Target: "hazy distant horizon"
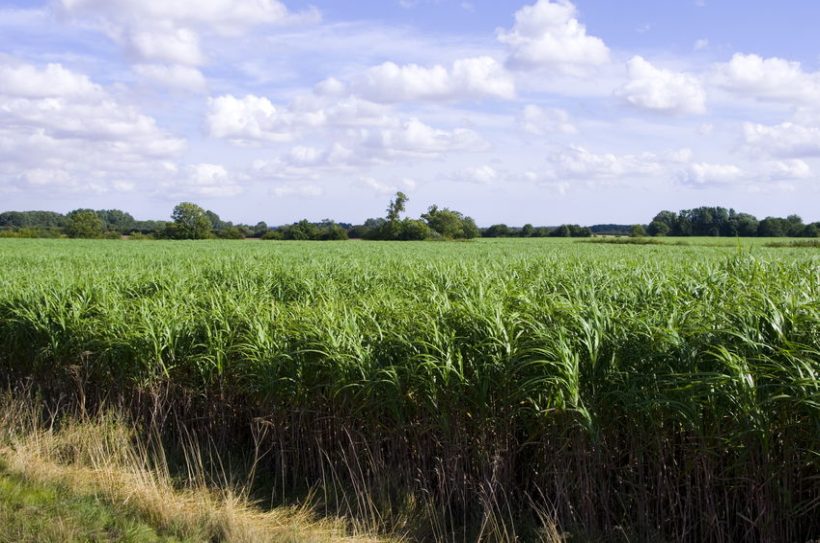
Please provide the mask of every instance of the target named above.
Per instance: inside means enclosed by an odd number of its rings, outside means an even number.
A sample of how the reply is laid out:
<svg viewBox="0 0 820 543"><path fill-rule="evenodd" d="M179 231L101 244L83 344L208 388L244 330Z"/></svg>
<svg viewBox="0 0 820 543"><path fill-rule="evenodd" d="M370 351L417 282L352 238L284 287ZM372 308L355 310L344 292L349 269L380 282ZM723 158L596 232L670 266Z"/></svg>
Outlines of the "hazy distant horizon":
<svg viewBox="0 0 820 543"><path fill-rule="evenodd" d="M481 225L647 224L657 212L718 205L764 217L798 214L808 223L820 219L820 51L813 28L820 17L820 4L701 0L612 2L596 1L389 0L381 2L242 0L6 0L0 8L0 211L49 210L64 213L80 207L123 209L141 220L167 220L176 202L193 201L232 222L286 224L304 218L355 223L380 215L397 189L409 194L408 215L417 216L433 203L462 211Z"/></svg>

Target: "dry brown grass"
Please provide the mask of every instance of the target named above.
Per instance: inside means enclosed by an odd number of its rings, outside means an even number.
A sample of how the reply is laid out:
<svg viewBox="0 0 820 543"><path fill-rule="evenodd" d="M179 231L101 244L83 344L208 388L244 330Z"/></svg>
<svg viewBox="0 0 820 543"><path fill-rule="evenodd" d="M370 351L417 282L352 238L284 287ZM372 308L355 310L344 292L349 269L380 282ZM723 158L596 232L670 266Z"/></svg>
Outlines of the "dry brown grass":
<svg viewBox="0 0 820 543"><path fill-rule="evenodd" d="M370 543L389 539L357 532L343 519L319 519L307 507L279 508L265 512L250 502L242 488L213 489L206 487L198 452L190 449L187 481L181 482L172 478L162 448L149 445L152 440L141 440L123 419L112 414L80 421L70 419L44 425L30 404L4 399L0 400L0 455L7 471L37 483L68 488L77 494L98 496L115 505L133 511L142 519L156 528L185 540L242 543L329 542Z"/></svg>

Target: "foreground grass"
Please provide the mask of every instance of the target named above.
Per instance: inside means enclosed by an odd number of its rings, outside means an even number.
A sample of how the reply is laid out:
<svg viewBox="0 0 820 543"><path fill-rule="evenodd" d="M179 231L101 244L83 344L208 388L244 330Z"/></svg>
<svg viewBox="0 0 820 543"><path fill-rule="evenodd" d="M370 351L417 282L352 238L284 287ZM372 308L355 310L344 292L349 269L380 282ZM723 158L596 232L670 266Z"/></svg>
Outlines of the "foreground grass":
<svg viewBox="0 0 820 543"><path fill-rule="evenodd" d="M232 487L214 488L205 486L201 466L192 461L186 466L187 478L172 477L163 450L149 445L122 417L106 414L91 418L61 417L41 426L40 411L30 403L16 401L5 395L0 401L0 543L38 542L128 542L321 543L387 543L389 539L355 533L350 524L340 519L319 519L306 507L281 508L263 511L249 501L241 488ZM186 457L193 459L200 457L199 451L189 449Z"/></svg>
<svg viewBox="0 0 820 543"><path fill-rule="evenodd" d="M0 471L0 543L68 543L103 542L164 543L196 541L159 534L154 527L140 519L131 512L115 506L93 495L77 495L69 488L43 484Z"/></svg>
<svg viewBox="0 0 820 543"><path fill-rule="evenodd" d="M92 408L113 400L152 420L189 423L219 450L248 455L258 445L269 452L258 471L276 491L273 503L284 503L305 488L320 488L321 499L353 518L378 519L373 525L390 527L395 517L419 504L430 509L430 527L419 539L512 540L546 510L565 532L589 531L592 540L631 540L748 541L804 541L818 535L820 462L820 257L814 248L772 248L730 239L728 246L624 245L526 239L456 243L140 242L8 241L0 244L0 374L18 382L34 382L54 404L67 398Z"/></svg>

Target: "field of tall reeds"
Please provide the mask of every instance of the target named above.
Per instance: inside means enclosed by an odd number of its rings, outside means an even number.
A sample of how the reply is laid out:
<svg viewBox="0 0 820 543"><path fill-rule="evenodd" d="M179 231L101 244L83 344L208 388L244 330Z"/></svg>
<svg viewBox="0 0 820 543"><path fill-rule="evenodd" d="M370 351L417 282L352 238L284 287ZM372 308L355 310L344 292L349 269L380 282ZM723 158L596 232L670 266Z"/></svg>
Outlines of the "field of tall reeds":
<svg viewBox="0 0 820 543"><path fill-rule="evenodd" d="M388 520L415 511L409 537L446 540L534 539L545 527L574 541L806 541L820 537L820 254L813 248L722 247L594 244L536 239L448 243L290 242L188 242L0 240L0 375L8 386L34 390L52 410L67 404L90 412L115 405L165 431L170 442L182 426L226 456L252 456L256 483L277 503L310 490L348 514Z"/></svg>

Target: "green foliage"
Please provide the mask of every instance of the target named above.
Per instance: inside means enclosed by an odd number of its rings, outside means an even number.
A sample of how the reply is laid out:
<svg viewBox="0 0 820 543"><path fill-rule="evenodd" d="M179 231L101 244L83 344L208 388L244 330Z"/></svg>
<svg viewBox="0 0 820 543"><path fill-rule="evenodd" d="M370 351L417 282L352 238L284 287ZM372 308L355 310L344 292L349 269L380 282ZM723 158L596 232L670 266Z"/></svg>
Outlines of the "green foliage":
<svg viewBox="0 0 820 543"><path fill-rule="evenodd" d="M39 228L0 229L0 238L58 238L62 236L62 229L58 228Z"/></svg>
<svg viewBox="0 0 820 543"><path fill-rule="evenodd" d="M73 211L68 214L64 230L67 235L72 238L87 238L91 239L103 237L105 230L105 226L103 221L94 210L86 209L79 209Z"/></svg>
<svg viewBox="0 0 820 543"><path fill-rule="evenodd" d="M221 239L232 239L237 240L244 239L247 233L241 227L230 225L232 226L225 226L220 229L216 231L216 236Z"/></svg>
<svg viewBox="0 0 820 543"><path fill-rule="evenodd" d="M479 231L473 219L469 217L465 217L462 213L444 208L440 209L435 204L429 208L427 212L420 217L425 220L430 229L436 232L442 237L446 239L471 239L479 236Z"/></svg>
<svg viewBox="0 0 820 543"><path fill-rule="evenodd" d="M126 234L132 231L136 226L136 222L133 216L123 211L115 209L111 209L109 210L102 210L96 211L97 214L103 222L106 230L115 232L119 234Z"/></svg>
<svg viewBox="0 0 820 543"><path fill-rule="evenodd" d="M83 543L91 541L99 543L112 542L153 543L182 541L174 537L163 535L130 511L123 511L93 496L76 495L69 489L38 484L16 476L4 475L0 469L0 542L29 543Z"/></svg>
<svg viewBox="0 0 820 543"><path fill-rule="evenodd" d="M671 230L671 228L669 224L660 220L656 219L648 225L647 233L652 236L665 236L669 234Z"/></svg>
<svg viewBox="0 0 820 543"><path fill-rule="evenodd" d="M387 221L394 222L399 219L401 213L405 211L406 202L410 199L402 192L397 192L395 198L390 203L387 209Z"/></svg>
<svg viewBox="0 0 820 543"><path fill-rule="evenodd" d="M325 241L344 240L348 239L348 233L346 229L333 221L327 220L317 224L304 219L296 223L274 230L270 230L261 236L263 240L281 240L304 241Z"/></svg>
<svg viewBox="0 0 820 543"><path fill-rule="evenodd" d="M500 237L510 237L513 231L505 224L496 224L487 228L482 236L491 238Z"/></svg>
<svg viewBox="0 0 820 543"><path fill-rule="evenodd" d="M269 230L268 225L264 221L260 221L252 228L253 237L260 238L264 236Z"/></svg>
<svg viewBox="0 0 820 543"><path fill-rule="evenodd" d="M60 228L64 226L66 221L65 217L61 214L55 212L45 211L27 211L23 212L15 211L0 212L0 229L45 228Z"/></svg>
<svg viewBox="0 0 820 543"><path fill-rule="evenodd" d="M208 214L204 209L197 205L189 202L184 202L177 205L174 209L171 216L173 221L173 226L169 225L166 231L167 237L174 239L206 239L212 236L213 225Z"/></svg>
<svg viewBox="0 0 820 543"><path fill-rule="evenodd" d="M332 221L326 220L319 227L320 232L319 235L321 240L326 241L339 241L348 239L348 234L346 229Z"/></svg>
<svg viewBox="0 0 820 543"><path fill-rule="evenodd" d="M591 237L592 233L590 229L586 227L582 227L578 225L570 224L564 224L548 233L550 237Z"/></svg>
<svg viewBox="0 0 820 543"><path fill-rule="evenodd" d="M441 511L456 511L453 518L483 519L487 491L509 497L511 510L535 500L549 505L564 531L580 524L603 540L627 530L648 541L715 540L807 541L816 535L820 374L820 272L814 249L755 247L751 257L734 247L670 246L658 240L645 246L569 243L564 240L515 239L453 244L350 243L335 245L204 242L200 244L9 241L0 243L0 375L12 381L40 383L55 400L75 395L77 382L85 383L88 404L118 402L151 412L145 402L162 395L176 417L207 421L207 427L244 453L254 446L247 429L262 419L269 445L276 447L267 475L283 488L320 480L332 468L333 477L345 478L351 458L364 464L355 481L388 501L406 491L429 497Z"/></svg>
<svg viewBox="0 0 820 543"><path fill-rule="evenodd" d="M630 237L642 237L646 236L646 229L642 226L644 225L636 224L631 227L630 232Z"/></svg>

